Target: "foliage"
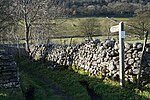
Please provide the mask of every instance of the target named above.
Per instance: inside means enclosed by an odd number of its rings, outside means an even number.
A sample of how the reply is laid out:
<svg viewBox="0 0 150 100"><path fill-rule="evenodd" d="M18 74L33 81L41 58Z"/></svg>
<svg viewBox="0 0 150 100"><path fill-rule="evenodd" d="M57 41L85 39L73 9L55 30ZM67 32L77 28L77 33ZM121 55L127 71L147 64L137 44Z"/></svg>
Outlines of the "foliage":
<svg viewBox="0 0 150 100"><path fill-rule="evenodd" d="M23 99L23 95L22 94L21 89L17 88L13 88L15 89L0 89L0 100L9 100L13 98L13 100L22 100Z"/></svg>
<svg viewBox="0 0 150 100"><path fill-rule="evenodd" d="M148 10L150 7L147 5L149 5L149 1L147 0L140 0L142 1L136 0L118 0L120 1L116 0L87 0L89 1L82 0L78 0L74 1L68 0L69 1L64 1L66 4L66 9L69 14L69 15L74 16L80 16L84 17L91 16L115 16L119 17L117 16L124 17L130 17L132 16L140 10L143 9Z"/></svg>

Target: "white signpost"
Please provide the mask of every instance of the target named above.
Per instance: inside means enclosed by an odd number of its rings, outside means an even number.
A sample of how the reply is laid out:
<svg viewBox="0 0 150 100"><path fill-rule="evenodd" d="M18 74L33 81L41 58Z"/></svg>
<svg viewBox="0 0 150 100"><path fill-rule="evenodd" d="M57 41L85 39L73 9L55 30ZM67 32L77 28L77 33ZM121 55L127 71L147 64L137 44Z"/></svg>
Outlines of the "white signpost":
<svg viewBox="0 0 150 100"><path fill-rule="evenodd" d="M113 26L110 28L110 32L119 32L119 54L120 64L119 62L120 68L120 84L123 88L125 84L124 73L124 42L125 34L124 27L124 23L122 22L120 22L119 25Z"/></svg>

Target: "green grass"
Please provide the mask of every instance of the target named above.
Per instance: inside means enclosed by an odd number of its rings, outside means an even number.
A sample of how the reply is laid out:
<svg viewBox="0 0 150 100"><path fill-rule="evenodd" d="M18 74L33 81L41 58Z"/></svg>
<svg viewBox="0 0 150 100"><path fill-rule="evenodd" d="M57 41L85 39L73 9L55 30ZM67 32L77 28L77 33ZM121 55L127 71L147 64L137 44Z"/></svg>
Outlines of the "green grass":
<svg viewBox="0 0 150 100"><path fill-rule="evenodd" d="M37 100L61 100L59 96L53 93L53 90L50 88L48 87L53 84L49 82L49 84L45 84L43 80L39 78L40 75L36 69L36 71L33 69L32 68L37 66L37 65L41 65L42 64L36 63L37 64L36 66L35 64L30 64L28 63L32 63L25 60L21 61L19 61L21 62L17 65L20 66L21 73L20 74L21 78L22 90L23 88L26 92L26 90L30 85L34 87L35 89L34 99ZM29 67L27 66L25 65L30 65ZM29 68L30 66L31 68L30 70Z"/></svg>
<svg viewBox="0 0 150 100"><path fill-rule="evenodd" d="M20 68L20 72L19 72L20 74L21 88L5 89L0 89L0 100L24 100L22 89L25 92L27 92L27 88L28 90L29 86L31 86L35 88L34 95L34 100L61 100L61 99L58 95L54 94L52 89L48 87L53 83L48 82L50 83L48 84L44 84L42 80L41 80L36 76L34 76L38 74L38 71L35 72L37 74L34 74L34 72L33 68L32 70L26 70L27 66L26 68L27 61L26 60L22 60L18 65L18 66L23 65L24 69L24 71L21 66ZM28 67L32 67L32 68L34 67L30 66ZM41 65L40 63L39 65Z"/></svg>
<svg viewBox="0 0 150 100"><path fill-rule="evenodd" d="M21 85L22 83L22 87L26 92L26 90L30 85L34 87L35 88L34 99L37 100L50 100L48 99L53 100L61 100L58 95L53 94L53 90L47 87L49 86L44 84L38 79L36 79L36 77L32 74L30 72L30 74L26 72L23 72L22 70L21 75L21 81L22 79L21 83L22 81Z"/></svg>
<svg viewBox="0 0 150 100"><path fill-rule="evenodd" d="M16 88L12 89L0 89L0 100L22 100L23 98L23 96L21 90L22 89Z"/></svg>
<svg viewBox="0 0 150 100"><path fill-rule="evenodd" d="M79 26L80 21L82 21L90 18L86 17L84 18L69 18L65 19L64 23L61 24L56 27L58 32L55 34L52 35L55 36L69 36L84 35L81 31L79 27L80 25ZM117 34L116 32L114 37L114 33L110 33L110 27L114 25L117 25L118 23L113 22L108 19L109 18L101 17L94 17L97 21L97 22L99 25L99 27L95 27L100 30L95 34L103 35L104 36L95 37L93 38L97 38L101 40L108 39L107 35L108 35L109 32L109 38L113 38L118 39L118 32ZM125 41L132 43L138 42L142 42L144 41L136 38L138 37L135 37L135 34L128 34L127 28L126 30L125 28L126 32L126 36ZM71 39L70 38L67 38L63 39L52 39L51 41L55 43L60 43L64 44L64 41L66 41L66 44L69 44ZM123 22L128 23L130 20L130 18L111 18L120 22L123 21ZM79 43L85 40L85 38L74 38L72 43L75 43L73 44Z"/></svg>
<svg viewBox="0 0 150 100"><path fill-rule="evenodd" d="M84 17L86 18L73 18L59 19L55 21L56 25L55 24L53 31L49 34L54 37L57 36L70 36L85 35L81 32L79 23L84 20L89 19L89 17ZM110 20L110 19L103 17L93 17L96 19L99 26L95 27L99 30L95 33L101 35L102 35L104 36L95 37L101 40L107 39L108 37L107 38L108 32L110 36L109 38L114 38L118 39L118 35L116 35L114 36L114 33L110 33L110 27L114 25L115 25L119 24L111 21ZM64 44L65 40L67 45L68 44L70 43L70 38L66 38L64 39L51 39L52 42L56 43L60 43ZM113 19L121 22L122 21L126 23L130 21L130 18L111 18ZM85 40L85 38L73 38L73 39L72 43L77 44L75 43L79 43ZM139 40L138 40L133 37L134 38L126 36L126 39L125 40L130 42L133 43L135 41L141 41ZM21 40L20 43L25 43L25 41L23 40ZM19 33L23 33L20 29L19 32ZM16 43L16 41L12 41L14 42L10 42L12 43ZM5 41L5 43L10 43L6 41ZM19 27L22 27L23 29L22 25ZM128 35L131 36L131 35L132 34ZM33 40L32 42L34 42Z"/></svg>
<svg viewBox="0 0 150 100"><path fill-rule="evenodd" d="M73 95L75 97L75 100L76 100L78 95L74 95L74 93L71 93L71 91L72 90L74 90L74 88L75 88L76 91L81 91L80 86L79 88L74 87L73 87L74 85L77 86L79 80L86 80L90 83L90 87L94 89L98 94L103 95L101 96L105 99L104 100L128 100L126 99L131 100L135 100L137 97L137 100L145 100L149 98L150 98L149 92L145 91L146 93L147 94L142 97L143 96L140 96L134 92L127 89L122 89L119 85L118 83L108 80L102 81L95 78L85 77L80 76L82 78L79 78L79 76L74 75L75 74L67 71L61 71L63 72L58 71L56 72L50 72L49 75L50 76L54 75L53 79L55 79L56 74L57 72L57 80L54 81L59 82L61 82L62 86L66 88L67 89L69 89L70 91L70 92L69 95ZM63 77L62 79L62 76L66 77L67 80L70 80L66 82L66 79L65 82ZM59 76L58 77L58 72L61 75ZM81 98L79 98L79 100L84 100ZM68 83L69 85L69 87L68 87ZM70 90L70 89L69 88L70 88L72 89ZM60 76L60 80L59 78ZM144 96L146 96L145 98ZM113 96L113 99L112 98Z"/></svg>
<svg viewBox="0 0 150 100"><path fill-rule="evenodd" d="M65 44L70 44L71 38L64 38L62 39L53 39L50 41L54 43ZM71 44L78 44L85 41L85 40L89 40L86 38L72 38L72 40ZM96 36L98 37L93 37L93 39L100 39L101 41L107 39L108 39L108 36ZM113 38L116 39L119 37L117 36L110 36L109 35L109 39Z"/></svg>
<svg viewBox="0 0 150 100"><path fill-rule="evenodd" d="M51 42L61 44L70 44L71 38L65 38L61 39L52 39ZM86 38L72 38L72 40L71 44L78 44L85 41L86 40L88 39ZM132 43L134 43L139 42L144 43L144 40L133 40L135 39L131 40L131 38L126 37L125 40L125 42ZM108 36L100 36L96 37L93 37L93 39L100 39L102 41L106 39L108 39ZM110 36L109 35L109 39L113 38L117 40L118 40L118 36ZM147 41L150 42L150 39ZM129 41L129 39L130 39L130 40Z"/></svg>
<svg viewBox="0 0 150 100"><path fill-rule="evenodd" d="M65 91L66 94L71 97L75 100L89 100L89 97L85 88L78 82L81 80L87 80L90 85L90 88L94 89L95 92L102 96L104 100L149 100L150 98L150 87L143 88L142 92L138 89L134 88L122 88L120 87L118 82L115 82L108 79L102 80L98 78L94 77L90 77L86 75L82 75L76 72L67 70L53 70L47 69L45 64L41 64L40 62L36 62L32 63L25 59L23 64L22 61L20 61L18 62L21 68L21 70L25 70L30 71L33 73L31 74L39 75L49 80L52 80L54 83L59 85L63 91ZM79 72L83 74L85 73ZM33 81L36 83L38 82ZM44 87L43 92L45 89ZM31 66L26 66L29 65ZM40 99L43 100L45 99Z"/></svg>
<svg viewBox="0 0 150 100"><path fill-rule="evenodd" d="M63 20L65 21L61 24L59 24L56 26L57 32L56 34L59 35L65 36L72 35L70 36L75 35L83 35L83 33L81 33L79 26L80 22L84 20L89 19L89 17L85 17L83 18L72 18L62 19L58 19L60 20L55 22L57 23L61 23L59 22ZM119 23L115 23L111 21L107 18L103 17L91 17L96 19L99 26L97 27L99 30L100 31L96 34L103 34L107 35L108 31L109 33L109 28L114 25L116 25ZM115 20L121 21L128 22L130 18L112 18ZM55 35L54 33L53 35Z"/></svg>
<svg viewBox="0 0 150 100"><path fill-rule="evenodd" d="M144 40L134 40L130 41L126 41L126 42L131 43L136 43L137 42L144 43ZM150 42L150 40L146 41L149 42Z"/></svg>
<svg viewBox="0 0 150 100"><path fill-rule="evenodd" d="M25 72L27 71L28 72L32 71L32 75L35 75L33 76L38 75L36 76L41 75L39 76L44 77L48 80L52 80L52 84L54 81L54 83L59 85L60 86L62 90L66 92L66 94L70 96L76 100L78 99L79 100L89 100L89 96L87 94L86 89L79 84L80 83L76 84L76 82L78 80L73 80L77 78L75 76L71 78L66 78L68 77L72 74L71 73L67 75L67 71L62 70L64 71L62 73L59 69L59 71L54 71L54 74L53 71L49 72L48 71L47 73L48 69L44 68L41 67L45 67L38 62L36 63L31 63L29 67L25 66L28 65L29 65L30 62L26 61L28 62L24 62L18 65L22 66L21 67L21 70L26 70ZM56 99L50 99L52 100L58 100ZM49 100L49 99L47 96L48 100ZM44 100L46 99L41 99ZM61 74L58 74L59 73ZM66 75L68 76L65 76Z"/></svg>

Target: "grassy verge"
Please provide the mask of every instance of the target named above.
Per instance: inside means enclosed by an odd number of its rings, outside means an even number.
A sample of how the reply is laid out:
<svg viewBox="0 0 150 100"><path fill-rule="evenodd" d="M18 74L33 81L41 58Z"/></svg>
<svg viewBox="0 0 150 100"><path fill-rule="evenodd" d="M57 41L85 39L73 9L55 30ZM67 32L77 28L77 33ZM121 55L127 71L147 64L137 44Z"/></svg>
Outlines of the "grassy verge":
<svg viewBox="0 0 150 100"><path fill-rule="evenodd" d="M53 83L47 81L48 84L46 84L46 83L43 79L39 77L40 75L36 67L40 67L38 66L42 64L38 63L33 63L33 64L28 60L22 60L24 59L18 61L21 63L18 63L18 65L20 69L20 73L22 88L25 92L30 86L34 87L34 100L61 100L61 99L58 95L54 94L53 88L52 90L50 87ZM34 68L36 69L31 69ZM29 65L31 66L28 66Z"/></svg>
<svg viewBox="0 0 150 100"><path fill-rule="evenodd" d="M24 60L24 62L20 61L18 62L21 70L31 71L33 75L39 75L46 78L46 79L51 80L56 84L58 84L64 92L75 100L89 100L89 97L87 92L85 88L78 81L85 80L90 84L89 87L90 88L94 90L95 92L103 97L103 100L149 100L150 98L150 87L147 87L141 91L135 88L121 88L118 83L110 80L109 79L103 80L93 77L87 77L89 76L79 74L74 72L75 71L63 70L52 70L46 69L46 65L42 64L39 62L34 62L32 63L27 60ZM33 81L36 83L38 82ZM26 66L29 65L31 66ZM46 99L41 99L44 100ZM56 100L55 98L54 100Z"/></svg>
<svg viewBox="0 0 150 100"><path fill-rule="evenodd" d="M53 83L46 84L36 76L34 76L36 75L32 73L34 73L34 69L30 70L26 70L27 67L32 67L30 68L34 67L32 66L33 65L29 66L23 64L28 64L26 60L20 60L20 63L18 63L18 66L22 65L24 69L24 71L21 66L20 68L20 72L21 88L5 89L0 89L0 100L24 100L25 93L26 95L28 91L28 90L30 87L34 87L33 96L34 100L61 100L61 99L58 95L54 94L52 89L48 87ZM35 72L38 74L38 71ZM32 95L32 93L29 94ZM37 64L40 65L42 64Z"/></svg>
<svg viewBox="0 0 150 100"><path fill-rule="evenodd" d="M61 100L58 95L53 94L53 90L49 88L48 89L49 84L45 85L46 84L42 84L44 83L40 81L42 80L37 79L36 77L32 75L27 73L28 72L23 72L22 70L21 75L22 82L21 80L22 84L21 82L22 85L22 88L26 91L30 86L34 87L34 98L33 96L34 100Z"/></svg>
<svg viewBox="0 0 150 100"><path fill-rule="evenodd" d="M89 97L85 88L80 85L80 84L75 81L78 81L74 79L79 78L81 77L76 76L70 77L68 76L72 76L73 72L69 73L68 72L67 70L59 70L48 72L51 70L46 69L44 64L39 63L41 62L37 62L31 63L30 61L26 60L24 61L18 61L20 62L19 65L21 70L29 73L32 72L32 75L37 76L41 75L40 76L41 78L45 78L47 80L51 80L51 83L50 83L59 85L63 91L65 91L66 94L71 97L75 100L89 100ZM58 100L56 99L50 99L53 100ZM31 66L26 66L26 65L30 65ZM44 100L46 99L41 99ZM77 73L76 75L78 75ZM49 100L49 98L47 99Z"/></svg>
<svg viewBox="0 0 150 100"><path fill-rule="evenodd" d="M21 90L17 88L13 89L0 89L0 100L22 100L23 98L22 99L23 96Z"/></svg>

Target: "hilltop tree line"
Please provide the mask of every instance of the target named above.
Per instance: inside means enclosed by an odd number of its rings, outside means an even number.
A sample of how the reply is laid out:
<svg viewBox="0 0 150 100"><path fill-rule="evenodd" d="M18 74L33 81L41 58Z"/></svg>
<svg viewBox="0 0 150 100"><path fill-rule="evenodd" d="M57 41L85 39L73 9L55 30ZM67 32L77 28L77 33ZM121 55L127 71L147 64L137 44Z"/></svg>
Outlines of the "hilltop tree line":
<svg viewBox="0 0 150 100"><path fill-rule="evenodd" d="M145 10L146 11L150 11L150 0L65 0L64 2L67 12L70 16L78 16L82 17L87 16L105 16L109 15L110 16L125 17L129 17L133 16L141 11Z"/></svg>

